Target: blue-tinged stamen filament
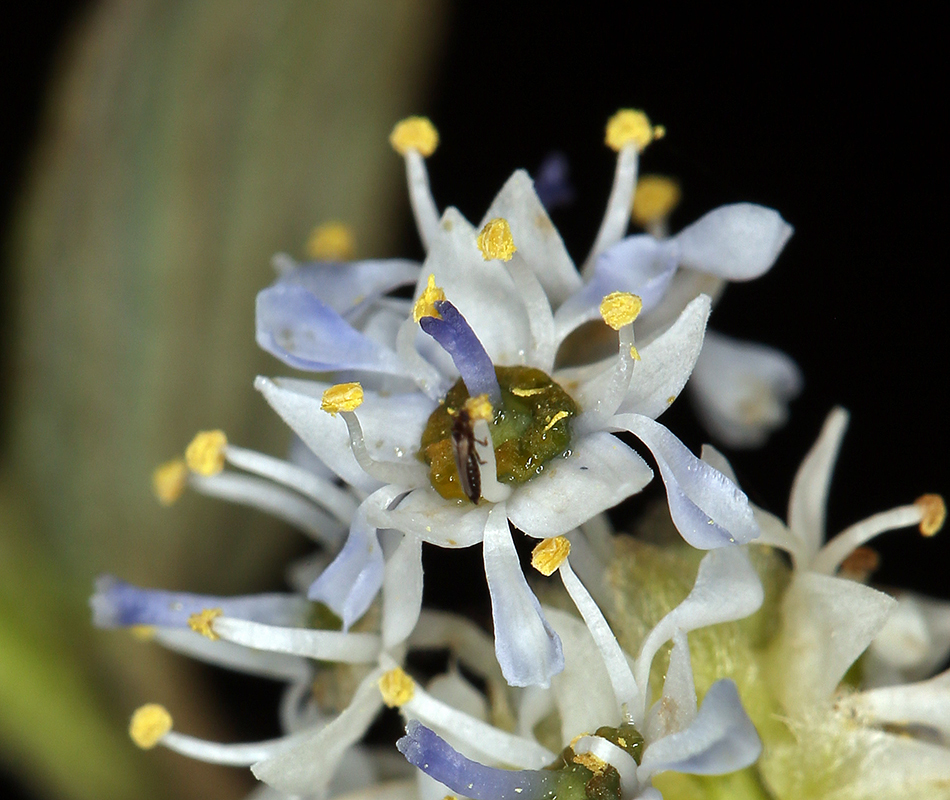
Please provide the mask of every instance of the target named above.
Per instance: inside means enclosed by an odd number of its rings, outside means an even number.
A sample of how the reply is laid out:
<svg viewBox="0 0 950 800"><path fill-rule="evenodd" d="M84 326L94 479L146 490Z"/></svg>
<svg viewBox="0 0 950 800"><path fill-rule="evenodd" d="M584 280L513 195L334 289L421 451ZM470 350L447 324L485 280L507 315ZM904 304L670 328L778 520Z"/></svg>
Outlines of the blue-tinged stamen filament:
<svg viewBox="0 0 950 800"><path fill-rule="evenodd" d="M452 359L471 397L487 395L493 406L498 407L501 402L501 392L491 359L464 317L452 303L446 300L437 300L432 304L440 316L424 316L420 318L419 323L423 331L434 338Z"/></svg>

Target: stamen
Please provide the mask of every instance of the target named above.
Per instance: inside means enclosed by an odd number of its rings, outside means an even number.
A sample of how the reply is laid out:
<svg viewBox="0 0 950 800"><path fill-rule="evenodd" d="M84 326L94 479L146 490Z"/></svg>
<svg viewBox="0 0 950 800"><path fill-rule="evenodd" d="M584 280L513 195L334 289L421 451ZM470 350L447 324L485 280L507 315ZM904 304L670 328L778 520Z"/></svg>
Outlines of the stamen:
<svg viewBox="0 0 950 800"><path fill-rule="evenodd" d="M946 518L946 505L942 497L937 494L926 494L916 500L915 504L921 509L922 517L919 528L922 535L929 537L933 536L941 530Z"/></svg>
<svg viewBox="0 0 950 800"><path fill-rule="evenodd" d="M410 117L397 124L390 135L390 142L394 148L405 160L410 201L420 237L427 251L438 231L439 223L439 213L430 189L429 181L424 159L432 154L438 145L439 139L437 131L428 119L421 117Z"/></svg>
<svg viewBox="0 0 950 800"><path fill-rule="evenodd" d="M204 636L210 640L215 641L220 638L211 625L215 619L223 615L223 611L220 607L213 609L205 609L189 616L188 621L189 628L197 633Z"/></svg>
<svg viewBox="0 0 950 800"><path fill-rule="evenodd" d="M277 755L280 751L291 746L296 739L291 736L260 742L231 744L209 741L170 730L160 742L163 746L181 755L208 763L240 767L249 767L258 762Z"/></svg>
<svg viewBox="0 0 950 800"><path fill-rule="evenodd" d="M363 389L359 383L354 382L334 385L325 390L322 397L321 406L322 410L329 413L333 416L343 411L352 412L363 403Z"/></svg>
<svg viewBox="0 0 950 800"><path fill-rule="evenodd" d="M665 221L681 200L681 190L679 184L673 179L659 175L644 175L639 180L636 187L631 214L633 220L637 225L649 229L658 223Z"/></svg>
<svg viewBox="0 0 950 800"><path fill-rule="evenodd" d="M604 297L600 307L600 313L605 323L610 327L618 331L623 327L631 324L638 316L642 309L642 299L636 295L625 292L614 292Z"/></svg>
<svg viewBox="0 0 950 800"><path fill-rule="evenodd" d="M355 239L352 229L343 222L331 221L315 227L310 235L306 244L305 251L310 258L321 261L347 261L352 260L355 254Z"/></svg>
<svg viewBox="0 0 950 800"><path fill-rule="evenodd" d="M217 638L257 650L290 654L318 660L352 664L376 663L381 647L381 641L378 635L367 633L357 633L273 625L232 617L215 616L211 621L212 631Z"/></svg>
<svg viewBox="0 0 950 800"><path fill-rule="evenodd" d="M592 270L597 257L604 251L621 240L627 229L637 177L639 152L652 141L663 136L666 131L661 127L653 127L646 115L639 111L621 110L609 120L606 131L606 144L619 153L613 184L604 217L593 246L582 268L582 276L587 278Z"/></svg>
<svg viewBox="0 0 950 800"><path fill-rule="evenodd" d="M420 317L419 323L425 333L433 337L451 357L471 397L486 394L493 405L497 407L501 405L501 394L494 367L489 356L464 317L452 303L446 300L437 300L432 304L440 317L429 315Z"/></svg>
<svg viewBox="0 0 950 800"><path fill-rule="evenodd" d="M442 318L435 305L436 302L445 301L446 297L443 289L436 285L434 274L430 274L427 279L427 283L426 287L414 305L413 310L413 321L418 324L423 317L431 317Z"/></svg>
<svg viewBox="0 0 950 800"><path fill-rule="evenodd" d="M169 506L176 502L187 484L188 470L185 460L175 459L158 466L153 473L152 480L153 493L162 505Z"/></svg>
<svg viewBox="0 0 950 800"><path fill-rule="evenodd" d="M397 708L402 706L414 697L416 686L411 677L400 668L396 667L383 675L379 678L378 685L385 704L390 708Z"/></svg>
<svg viewBox="0 0 950 800"><path fill-rule="evenodd" d="M200 475L207 477L214 475L222 471L225 463L224 450L227 443L227 439L223 431L219 430L198 432L186 449L185 459L190 470Z"/></svg>
<svg viewBox="0 0 950 800"><path fill-rule="evenodd" d="M341 414L349 433L351 449L358 464L368 475L384 483L412 487L422 485L427 481L425 465L405 461L400 463L389 461L376 461L368 452L359 420L353 411L363 403L363 390L359 383L347 383L333 386L324 391L320 408L332 415Z"/></svg>
<svg viewBox="0 0 950 800"><path fill-rule="evenodd" d="M571 542L563 535L543 540L532 550L531 565L544 576L550 576L564 563L571 551Z"/></svg>
<svg viewBox="0 0 950 800"><path fill-rule="evenodd" d="M129 732L130 737L135 744L142 749L152 749L172 729L172 717L164 707L158 704L146 704L135 711L130 721Z"/></svg>
<svg viewBox="0 0 950 800"><path fill-rule="evenodd" d="M485 260L500 260L504 262L509 262L517 249L514 243L509 224L504 218L496 218L488 222L483 228L477 238L477 245Z"/></svg>
<svg viewBox="0 0 950 800"><path fill-rule="evenodd" d="M935 522L938 518L939 512L931 519L926 515L935 509L930 500L921 504L919 502L876 514L847 528L824 545L813 560L811 567L813 571L829 575L833 575L844 559L860 546L884 532L919 525L921 532L925 534L925 522ZM932 530L928 525L926 530Z"/></svg>

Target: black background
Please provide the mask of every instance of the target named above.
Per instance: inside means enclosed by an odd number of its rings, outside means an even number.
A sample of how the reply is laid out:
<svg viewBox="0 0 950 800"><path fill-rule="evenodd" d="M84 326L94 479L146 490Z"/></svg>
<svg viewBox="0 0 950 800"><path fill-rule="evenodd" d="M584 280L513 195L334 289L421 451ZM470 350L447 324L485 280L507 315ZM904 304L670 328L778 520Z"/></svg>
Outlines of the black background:
<svg viewBox="0 0 950 800"><path fill-rule="evenodd" d="M806 376L806 390L792 408L792 422L762 450L734 455L733 462L753 499L783 517L794 469L813 441L828 410L838 402L853 412L830 500L829 527L833 532L871 513L910 501L924 492L950 493L945 379L947 359L946 258L947 178L945 56L938 21L903 10L885 14L830 12L809 16L781 8L753 14L667 4L662 10L628 2L621 13L595 3L570 4L571 11L551 12L551 4L456 4L428 113L441 131L442 145L429 164L435 198L477 220L512 169L534 169L553 147L565 151L572 165L577 201L553 217L574 257L582 258L597 228L612 178L613 155L602 143L604 122L619 107L641 107L669 133L644 156L642 169L678 175L685 195L674 229L722 203L746 200L773 206L797 229L776 267L758 282L731 287L712 317L717 330L781 347L798 361ZM44 3L44 12L7 18L2 29L0 89L6 123L0 165L0 203L4 224L25 166L54 49L82 3ZM876 545L884 560L877 579L949 598L950 537L924 540L912 531L884 536ZM662 419L695 450L704 439L685 401L679 403ZM427 591L440 601L459 589L454 561L449 568L427 571ZM402 254L419 254L407 213Z"/></svg>

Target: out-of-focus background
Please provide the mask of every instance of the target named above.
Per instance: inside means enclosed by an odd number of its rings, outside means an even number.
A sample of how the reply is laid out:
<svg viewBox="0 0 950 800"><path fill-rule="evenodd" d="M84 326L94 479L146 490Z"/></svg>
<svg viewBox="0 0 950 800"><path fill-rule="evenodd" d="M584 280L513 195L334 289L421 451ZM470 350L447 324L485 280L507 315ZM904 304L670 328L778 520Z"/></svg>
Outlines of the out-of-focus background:
<svg viewBox="0 0 950 800"><path fill-rule="evenodd" d="M254 374L286 371L253 344L253 297L271 278L269 255L279 249L300 256L309 228L332 217L354 225L360 256L422 255L410 225L399 160L385 142L392 122L410 113L427 113L440 129L443 144L429 163L436 200L477 219L513 168L534 169L556 148L571 161L576 200L553 215L571 252L580 258L595 232L612 177L612 154L602 144L603 124L618 106L642 107L669 132L643 156L643 169L677 175L685 190L674 228L725 202L751 200L778 208L797 230L775 270L757 283L730 288L714 315L717 330L775 345L795 357L806 375L806 392L792 407L792 422L761 451L734 454L734 464L754 500L783 516L791 476L831 406L840 402L854 412L831 499L831 529L930 491L950 493L945 391L947 151L938 122L947 113L935 21L897 14L805 18L772 10L755 15L636 8L555 13L535 3L500 7L422 0L385 3L253 0L105 3L71 0L17 12L0 31L0 98L6 111L0 174L3 250L0 496L0 771L13 790L34 798L237 797L249 787L246 773L194 764L166 752L138 753L124 735L129 712L143 701L165 702L188 732L232 740L272 734L274 693L166 655L123 634L93 631L85 605L93 575L107 571L146 585L207 592L247 592L278 586L283 564L306 547L301 538L262 517L191 495L163 510L148 491L151 469L180 450L197 429L220 425L239 443L281 454L289 437L250 386ZM950 597L945 578L950 543L905 533L882 540L880 581ZM694 449L705 439L685 401L663 418ZM439 573L433 569L426 591L439 595Z"/></svg>

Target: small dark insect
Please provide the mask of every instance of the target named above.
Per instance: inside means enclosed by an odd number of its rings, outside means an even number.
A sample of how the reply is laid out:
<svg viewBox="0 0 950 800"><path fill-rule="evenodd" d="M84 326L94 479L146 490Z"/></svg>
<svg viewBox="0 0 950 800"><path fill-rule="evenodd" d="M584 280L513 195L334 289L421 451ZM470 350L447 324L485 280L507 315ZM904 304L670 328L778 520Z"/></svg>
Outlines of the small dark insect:
<svg viewBox="0 0 950 800"><path fill-rule="evenodd" d="M462 491L476 505L481 497L481 479L479 465L486 463L479 457L475 447L476 442L484 447L488 444L487 440L476 440L474 433L474 420L464 406L457 412L451 431L452 449Z"/></svg>

